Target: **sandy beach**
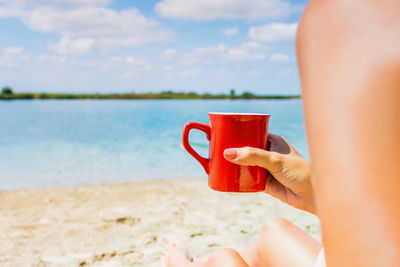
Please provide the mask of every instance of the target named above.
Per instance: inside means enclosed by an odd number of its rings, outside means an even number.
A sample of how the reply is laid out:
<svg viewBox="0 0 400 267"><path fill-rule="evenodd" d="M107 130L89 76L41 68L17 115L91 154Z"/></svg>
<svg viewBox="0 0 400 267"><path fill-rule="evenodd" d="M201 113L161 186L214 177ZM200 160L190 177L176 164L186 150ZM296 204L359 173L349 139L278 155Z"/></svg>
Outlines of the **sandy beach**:
<svg viewBox="0 0 400 267"><path fill-rule="evenodd" d="M197 253L201 258L205 258L217 248L230 247L240 250L246 247L256 239L264 222L273 217L285 217L315 238L320 239L320 232L317 218L305 212L296 210L262 193L254 194L236 194L215 192L208 188L206 178L196 179L174 179L114 184L77 186L0 192L0 236L2 244L0 248L0 266L160 266L159 259L162 252L169 239L176 236L184 240L190 253Z"/></svg>

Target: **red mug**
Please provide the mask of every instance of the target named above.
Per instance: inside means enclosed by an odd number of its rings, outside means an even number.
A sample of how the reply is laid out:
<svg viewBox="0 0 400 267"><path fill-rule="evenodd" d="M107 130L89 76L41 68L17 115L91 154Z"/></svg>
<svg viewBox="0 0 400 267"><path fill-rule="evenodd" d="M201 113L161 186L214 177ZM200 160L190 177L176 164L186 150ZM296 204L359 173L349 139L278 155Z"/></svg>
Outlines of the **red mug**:
<svg viewBox="0 0 400 267"><path fill-rule="evenodd" d="M268 126L270 115L266 114L238 113L216 113L212 112L207 114L209 115L210 123L206 124L195 122L189 122L184 126L182 139L184 148L202 165L209 177L208 183L210 188L218 191L229 192L257 192L264 191L266 184L266 170L256 166L241 166L232 163L226 160L223 155L225 149L230 148L247 146L264 149L267 149ZM209 149L209 158L202 157L189 145L189 133L193 128L204 132L210 142Z"/></svg>

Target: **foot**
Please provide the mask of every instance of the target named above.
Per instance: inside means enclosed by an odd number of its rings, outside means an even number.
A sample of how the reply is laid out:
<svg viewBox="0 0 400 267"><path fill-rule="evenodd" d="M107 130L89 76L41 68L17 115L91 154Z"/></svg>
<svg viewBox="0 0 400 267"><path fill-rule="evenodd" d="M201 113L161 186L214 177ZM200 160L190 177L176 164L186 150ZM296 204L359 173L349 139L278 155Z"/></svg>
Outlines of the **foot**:
<svg viewBox="0 0 400 267"><path fill-rule="evenodd" d="M176 240L171 241L166 248L164 252L164 254L161 258L161 262L163 267L183 267L188 266L192 263L189 257L186 249L184 246L183 242L180 240L176 239Z"/></svg>
<svg viewBox="0 0 400 267"><path fill-rule="evenodd" d="M192 262L199 262L200 260L198 255L197 254L193 254L192 258Z"/></svg>

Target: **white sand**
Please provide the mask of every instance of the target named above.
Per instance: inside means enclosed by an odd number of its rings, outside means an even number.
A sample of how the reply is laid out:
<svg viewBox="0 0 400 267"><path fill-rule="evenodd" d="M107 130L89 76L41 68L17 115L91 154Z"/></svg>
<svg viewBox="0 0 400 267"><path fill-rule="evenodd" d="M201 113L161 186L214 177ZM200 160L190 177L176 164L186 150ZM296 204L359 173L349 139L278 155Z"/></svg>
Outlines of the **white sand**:
<svg viewBox="0 0 400 267"><path fill-rule="evenodd" d="M190 253L198 253L202 259L217 249L221 247L230 247L241 250L255 240L264 222L273 217L285 217L315 238L319 239L319 227L317 218L307 213L296 210L262 193L254 194L236 194L215 192L207 187L206 178L200 179L186 179L158 180L134 183L83 186L0 192L0 266L159 266L159 257L171 236L178 236L184 240Z"/></svg>

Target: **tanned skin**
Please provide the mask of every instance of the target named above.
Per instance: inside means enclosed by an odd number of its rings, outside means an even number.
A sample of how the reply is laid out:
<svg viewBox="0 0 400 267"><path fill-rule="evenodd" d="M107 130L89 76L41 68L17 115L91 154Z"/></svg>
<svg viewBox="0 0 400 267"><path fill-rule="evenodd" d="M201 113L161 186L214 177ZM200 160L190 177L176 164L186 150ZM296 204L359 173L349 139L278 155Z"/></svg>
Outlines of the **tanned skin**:
<svg viewBox="0 0 400 267"><path fill-rule="evenodd" d="M312 0L308 6L301 20L297 37L297 52L302 86L307 135L309 143L317 214L321 221L327 266L398 266L400 261L400 1L396 0Z"/></svg>

